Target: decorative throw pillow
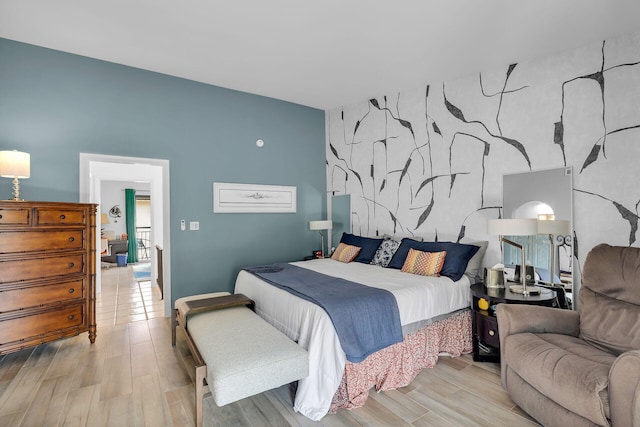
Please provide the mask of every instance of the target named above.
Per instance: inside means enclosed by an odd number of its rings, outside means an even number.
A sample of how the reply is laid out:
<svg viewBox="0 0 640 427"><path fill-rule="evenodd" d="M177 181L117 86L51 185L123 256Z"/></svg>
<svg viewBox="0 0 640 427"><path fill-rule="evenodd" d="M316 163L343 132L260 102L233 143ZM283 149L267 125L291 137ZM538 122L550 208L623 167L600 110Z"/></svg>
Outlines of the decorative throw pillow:
<svg viewBox="0 0 640 427"><path fill-rule="evenodd" d="M373 257L383 239L379 238L369 238L355 235L348 233L343 233L340 243L344 243L350 245L360 247L361 251L354 260L356 262L370 264Z"/></svg>
<svg viewBox="0 0 640 427"><path fill-rule="evenodd" d="M361 248L356 246L349 245L342 243L340 243L335 251L331 257L331 259L346 263L353 261L361 250Z"/></svg>
<svg viewBox="0 0 640 427"><path fill-rule="evenodd" d="M413 249L410 248L401 271L426 276L439 276L445 260L446 255L446 251L438 252L424 252Z"/></svg>
<svg viewBox="0 0 640 427"><path fill-rule="evenodd" d="M394 255L388 267L391 268L401 269L404 264L410 248L426 252L431 252L446 251L447 255L444 266L439 274L449 277L454 281L458 281L463 275L469 261L475 253L479 251L479 246L462 244L450 242L420 242L410 239L404 238L400 246Z"/></svg>
<svg viewBox="0 0 640 427"><path fill-rule="evenodd" d="M370 264L378 265L382 267L387 267L393 256L401 243L401 239L394 239L386 236L378 248Z"/></svg>

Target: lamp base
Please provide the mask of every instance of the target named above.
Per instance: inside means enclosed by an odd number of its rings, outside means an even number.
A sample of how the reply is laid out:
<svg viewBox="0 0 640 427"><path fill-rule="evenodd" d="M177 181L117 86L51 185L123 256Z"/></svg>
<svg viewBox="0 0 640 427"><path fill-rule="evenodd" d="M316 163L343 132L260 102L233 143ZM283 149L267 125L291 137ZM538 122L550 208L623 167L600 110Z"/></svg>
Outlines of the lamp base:
<svg viewBox="0 0 640 427"><path fill-rule="evenodd" d="M514 293L528 295L539 295L541 292L541 288L532 285L530 286L526 286L526 292L522 285L509 285L509 290Z"/></svg>
<svg viewBox="0 0 640 427"><path fill-rule="evenodd" d="M19 201L21 200L19 196L19 181L17 177L14 177L12 182L13 184L13 200L15 201Z"/></svg>

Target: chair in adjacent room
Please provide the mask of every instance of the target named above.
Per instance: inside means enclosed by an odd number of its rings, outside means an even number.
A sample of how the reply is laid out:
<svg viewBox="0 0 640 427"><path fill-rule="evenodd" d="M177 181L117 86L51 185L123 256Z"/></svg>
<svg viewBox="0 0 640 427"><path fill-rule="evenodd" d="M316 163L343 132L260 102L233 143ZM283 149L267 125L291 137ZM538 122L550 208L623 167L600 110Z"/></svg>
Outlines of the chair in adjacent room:
<svg viewBox="0 0 640 427"><path fill-rule="evenodd" d="M149 242L147 239L135 239L137 240L138 250L138 258L144 260L149 259L149 254L148 250Z"/></svg>

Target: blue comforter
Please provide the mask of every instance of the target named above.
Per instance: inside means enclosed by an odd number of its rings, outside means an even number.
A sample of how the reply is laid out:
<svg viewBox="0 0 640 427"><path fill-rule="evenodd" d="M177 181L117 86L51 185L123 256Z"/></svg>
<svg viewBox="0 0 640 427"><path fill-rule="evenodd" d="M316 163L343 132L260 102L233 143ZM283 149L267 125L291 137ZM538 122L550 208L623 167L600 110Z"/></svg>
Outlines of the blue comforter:
<svg viewBox="0 0 640 427"><path fill-rule="evenodd" d="M275 286L316 304L324 309L331 319L347 359L351 362L357 363L376 351L403 340L399 313L395 297L388 291L356 283L343 279L325 275L314 271L288 264L274 264L274 265L251 267L244 269Z"/></svg>

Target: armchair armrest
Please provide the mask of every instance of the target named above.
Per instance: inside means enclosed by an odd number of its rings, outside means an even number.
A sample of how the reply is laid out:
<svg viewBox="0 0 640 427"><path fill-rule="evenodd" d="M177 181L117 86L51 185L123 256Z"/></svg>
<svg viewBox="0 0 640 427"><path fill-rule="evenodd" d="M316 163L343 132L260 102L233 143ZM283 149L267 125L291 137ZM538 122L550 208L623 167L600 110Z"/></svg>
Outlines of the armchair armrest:
<svg viewBox="0 0 640 427"><path fill-rule="evenodd" d="M579 336L579 314L574 311L555 308L531 305L517 304L498 304L496 312L499 327L500 337L512 334L525 332L538 333L554 333L575 336Z"/></svg>
<svg viewBox="0 0 640 427"><path fill-rule="evenodd" d="M548 307L520 304L498 304L496 311L500 343L501 371L502 385L506 390L505 375L507 366L504 355L506 337L513 334L528 332L533 333L552 333L568 335L577 337L580 331L579 322L579 314L574 311Z"/></svg>
<svg viewBox="0 0 640 427"><path fill-rule="evenodd" d="M609 397L611 421L613 426L625 426L640 427L640 350L632 350L624 353L618 357L611 367L609 375Z"/></svg>

